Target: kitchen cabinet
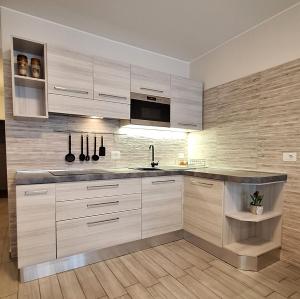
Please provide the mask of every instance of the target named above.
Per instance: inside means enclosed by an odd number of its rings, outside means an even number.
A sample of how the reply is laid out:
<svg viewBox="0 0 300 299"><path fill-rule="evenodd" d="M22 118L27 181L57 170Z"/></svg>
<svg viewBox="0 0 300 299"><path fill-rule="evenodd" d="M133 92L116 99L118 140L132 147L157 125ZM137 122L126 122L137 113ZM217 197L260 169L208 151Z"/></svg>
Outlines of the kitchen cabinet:
<svg viewBox="0 0 300 299"><path fill-rule="evenodd" d="M54 260L56 257L56 242L55 219L55 184L42 184L40 185L17 186L16 190L17 232L18 256L18 266L19 268L47 261Z"/></svg>
<svg viewBox="0 0 300 299"><path fill-rule="evenodd" d="M101 106L101 116L109 118L115 118L114 111L119 110L120 112L118 118L125 119L130 119L130 65L109 60L105 59L98 59L94 61L94 99L98 101Z"/></svg>
<svg viewBox="0 0 300 299"><path fill-rule="evenodd" d="M58 258L75 254L87 251L105 248L124 243L141 239L141 209L133 210L123 212L80 218L76 218L69 220L57 222L57 254Z"/></svg>
<svg viewBox="0 0 300 299"><path fill-rule="evenodd" d="M170 75L162 72L156 71L141 67L135 66L131 66L131 92L146 94L163 97L170 97Z"/></svg>
<svg viewBox="0 0 300 299"><path fill-rule="evenodd" d="M97 109L93 104L93 65L92 58L81 54L48 46L47 56L48 64L48 106L49 112L79 115L90 116L97 115Z"/></svg>
<svg viewBox="0 0 300 299"><path fill-rule="evenodd" d="M183 189L181 176L163 176L159 177L142 178L142 238L146 238L170 232L182 229L182 191Z"/></svg>
<svg viewBox="0 0 300 299"><path fill-rule="evenodd" d="M211 180L191 177L185 177L184 180L185 185L184 196L184 203L183 207L184 213L184 230L217 246L222 247L222 234L223 212L224 182L222 181Z"/></svg>
<svg viewBox="0 0 300 299"><path fill-rule="evenodd" d="M202 116L203 96L202 83L198 82L188 79L175 76L171 76L171 109L170 113L171 123L171 127L195 130L202 130Z"/></svg>

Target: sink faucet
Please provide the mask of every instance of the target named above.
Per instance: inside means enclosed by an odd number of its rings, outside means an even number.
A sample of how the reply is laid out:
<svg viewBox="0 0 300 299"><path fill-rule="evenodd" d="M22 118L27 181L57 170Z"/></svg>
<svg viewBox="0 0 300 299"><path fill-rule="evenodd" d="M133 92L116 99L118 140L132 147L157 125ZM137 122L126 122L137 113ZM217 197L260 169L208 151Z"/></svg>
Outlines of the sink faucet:
<svg viewBox="0 0 300 299"><path fill-rule="evenodd" d="M149 151L151 148L152 152L152 158L151 165L154 169L155 166L158 166L159 162L158 160L158 162L154 162L155 158L154 147L154 145L150 145L149 147Z"/></svg>

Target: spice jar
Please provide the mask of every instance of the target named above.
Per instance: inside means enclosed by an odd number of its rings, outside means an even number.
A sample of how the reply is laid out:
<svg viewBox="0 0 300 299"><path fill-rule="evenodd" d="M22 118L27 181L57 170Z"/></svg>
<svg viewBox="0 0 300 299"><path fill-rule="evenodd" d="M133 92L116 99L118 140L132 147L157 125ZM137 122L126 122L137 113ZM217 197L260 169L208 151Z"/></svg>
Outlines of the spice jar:
<svg viewBox="0 0 300 299"><path fill-rule="evenodd" d="M40 59L36 58L31 58L31 73L33 78L40 78L41 72L41 64Z"/></svg>
<svg viewBox="0 0 300 299"><path fill-rule="evenodd" d="M18 75L25 76L27 76L28 62L27 56L20 54L18 55L17 56L17 61L18 71Z"/></svg>

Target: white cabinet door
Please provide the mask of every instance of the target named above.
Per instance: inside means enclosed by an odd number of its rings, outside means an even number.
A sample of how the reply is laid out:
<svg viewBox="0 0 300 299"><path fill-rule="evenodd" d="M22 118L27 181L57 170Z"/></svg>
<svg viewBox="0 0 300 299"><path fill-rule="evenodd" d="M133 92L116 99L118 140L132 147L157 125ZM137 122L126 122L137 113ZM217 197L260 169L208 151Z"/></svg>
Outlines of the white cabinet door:
<svg viewBox="0 0 300 299"><path fill-rule="evenodd" d="M189 177L184 177L184 207L183 211L184 219L184 230L194 235L220 247L222 247L222 232L223 210L224 182L199 178Z"/></svg>
<svg viewBox="0 0 300 299"><path fill-rule="evenodd" d="M170 97L170 75L168 74L136 66L131 66L131 92L146 94L157 96L166 97Z"/></svg>
<svg viewBox="0 0 300 299"><path fill-rule="evenodd" d="M189 79L173 76L171 76L171 127L198 130L202 130L202 116L203 94L202 83L194 81Z"/></svg>
<svg viewBox="0 0 300 299"><path fill-rule="evenodd" d="M55 218L55 184L41 184L39 185L17 186L16 191L17 223L18 262L18 267L21 268L30 265L32 265L47 261L56 260L56 241Z"/></svg>
<svg viewBox="0 0 300 299"><path fill-rule="evenodd" d="M98 101L101 106L100 112L100 116L107 118L130 119L130 65L104 59L99 59L94 61L94 99ZM116 111L120 111L117 114Z"/></svg>
<svg viewBox="0 0 300 299"><path fill-rule="evenodd" d="M146 238L182 229L182 176L164 176L160 177L142 178L142 238Z"/></svg>

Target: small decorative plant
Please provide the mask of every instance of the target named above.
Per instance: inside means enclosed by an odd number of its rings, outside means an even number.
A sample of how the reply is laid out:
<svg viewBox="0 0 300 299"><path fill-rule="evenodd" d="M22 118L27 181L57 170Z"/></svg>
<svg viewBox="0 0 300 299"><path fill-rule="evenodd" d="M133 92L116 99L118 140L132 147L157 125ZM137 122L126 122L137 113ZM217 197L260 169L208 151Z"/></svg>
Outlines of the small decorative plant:
<svg viewBox="0 0 300 299"><path fill-rule="evenodd" d="M264 196L265 195L260 194L259 191L257 191L252 194L250 194L251 199L250 204L250 210L253 214L260 215L263 213L263 208L262 203Z"/></svg>

